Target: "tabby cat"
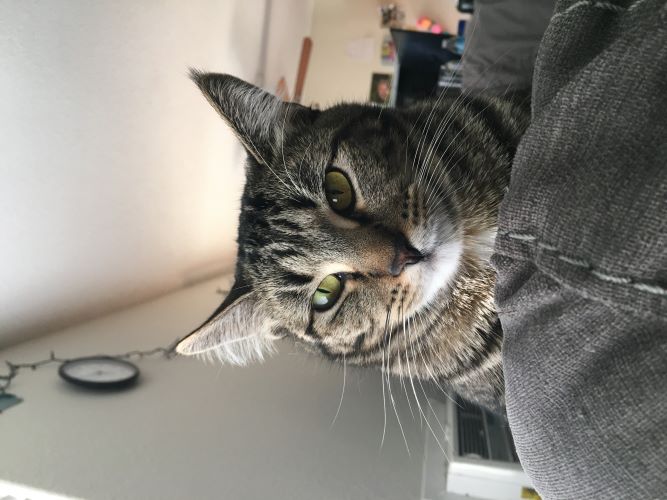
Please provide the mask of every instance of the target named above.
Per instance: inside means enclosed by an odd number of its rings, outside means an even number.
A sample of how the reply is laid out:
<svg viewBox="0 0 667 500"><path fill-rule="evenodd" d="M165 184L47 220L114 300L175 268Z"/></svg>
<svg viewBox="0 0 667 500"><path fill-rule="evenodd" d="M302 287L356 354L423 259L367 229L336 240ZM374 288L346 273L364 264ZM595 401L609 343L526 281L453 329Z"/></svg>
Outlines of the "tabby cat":
<svg viewBox="0 0 667 500"><path fill-rule="evenodd" d="M210 103L230 125L248 152L245 187L241 203L235 283L223 303L204 324L178 343L177 352L187 355L207 353L222 361L240 365L263 357L276 339L290 335L331 360L382 368L385 373L444 383L467 398L490 407L502 407L504 398L501 359L502 333L494 304L494 272L489 263L496 233L498 208L509 181L513 154L530 118L526 108L507 99L462 96L396 109L356 104L342 104L320 111L283 101L233 76L192 71L192 77Z"/></svg>

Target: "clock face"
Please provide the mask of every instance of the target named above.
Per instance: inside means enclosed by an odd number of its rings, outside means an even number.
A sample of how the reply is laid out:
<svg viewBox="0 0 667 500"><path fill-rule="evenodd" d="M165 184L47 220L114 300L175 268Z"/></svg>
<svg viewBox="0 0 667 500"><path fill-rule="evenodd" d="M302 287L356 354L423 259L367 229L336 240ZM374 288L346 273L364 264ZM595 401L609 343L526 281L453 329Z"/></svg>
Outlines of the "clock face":
<svg viewBox="0 0 667 500"><path fill-rule="evenodd" d="M80 358L68 361L61 365L59 369L60 376L67 381L74 384L91 388L117 388L126 387L133 384L136 380L139 374L138 368L133 364L127 361L110 357L99 356L95 357Z"/></svg>

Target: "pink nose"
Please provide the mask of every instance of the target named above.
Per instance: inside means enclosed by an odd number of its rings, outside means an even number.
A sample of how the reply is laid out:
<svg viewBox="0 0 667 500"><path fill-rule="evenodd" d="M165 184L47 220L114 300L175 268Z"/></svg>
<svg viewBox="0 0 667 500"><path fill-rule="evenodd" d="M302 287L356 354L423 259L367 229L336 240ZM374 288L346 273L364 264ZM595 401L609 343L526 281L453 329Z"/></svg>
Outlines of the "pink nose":
<svg viewBox="0 0 667 500"><path fill-rule="evenodd" d="M424 257L418 250L410 245L406 238L401 235L394 241L394 257L389 268L389 271L392 276L399 276L406 266L417 263L423 259Z"/></svg>

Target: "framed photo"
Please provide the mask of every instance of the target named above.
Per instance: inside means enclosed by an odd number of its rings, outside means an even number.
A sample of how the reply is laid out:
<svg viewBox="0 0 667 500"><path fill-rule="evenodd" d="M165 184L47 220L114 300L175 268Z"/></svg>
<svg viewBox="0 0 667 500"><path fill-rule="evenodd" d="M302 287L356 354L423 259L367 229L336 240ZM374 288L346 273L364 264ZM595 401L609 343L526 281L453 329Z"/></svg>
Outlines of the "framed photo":
<svg viewBox="0 0 667 500"><path fill-rule="evenodd" d="M389 101L391 93L391 89L392 75L383 73L373 73L372 76L369 100L371 102L382 104L387 104Z"/></svg>

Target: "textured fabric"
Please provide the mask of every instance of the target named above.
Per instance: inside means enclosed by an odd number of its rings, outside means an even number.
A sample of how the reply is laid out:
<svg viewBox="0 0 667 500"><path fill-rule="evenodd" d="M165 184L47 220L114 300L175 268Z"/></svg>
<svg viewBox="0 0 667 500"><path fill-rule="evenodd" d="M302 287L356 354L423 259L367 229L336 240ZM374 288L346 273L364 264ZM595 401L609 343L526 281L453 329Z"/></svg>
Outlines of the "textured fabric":
<svg viewBox="0 0 667 500"><path fill-rule="evenodd" d="M504 94L508 89L517 90L530 90L534 66L538 46L554 9L555 0L511 0L476 0L474 16L466 25L464 64L462 73L463 83L467 91L497 95Z"/></svg>
<svg viewBox="0 0 667 500"><path fill-rule="evenodd" d="M493 261L498 273L497 302L505 335L503 351L508 416L521 462L543 498L553 498L667 498L667 7L664 1L644 0L633 2L559 1L539 50L533 84L533 120L517 151L509 190L501 208L499 232Z"/></svg>

